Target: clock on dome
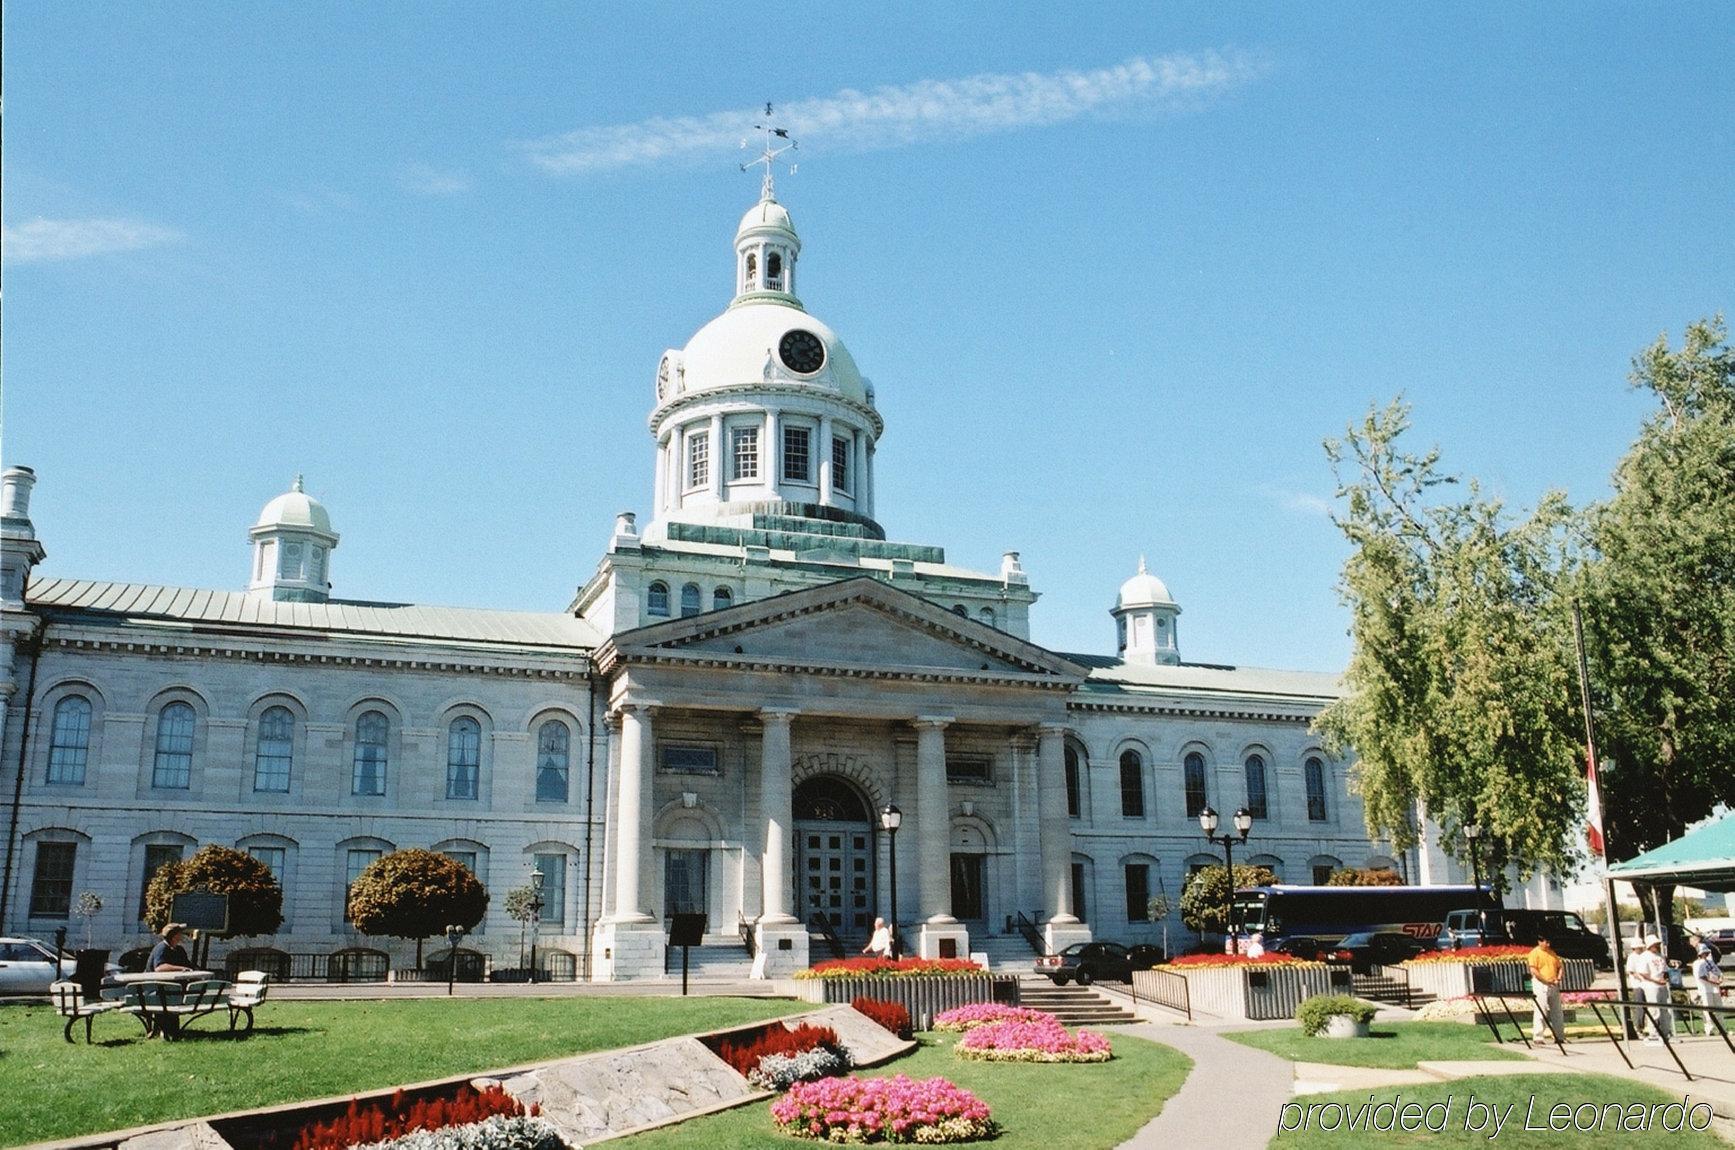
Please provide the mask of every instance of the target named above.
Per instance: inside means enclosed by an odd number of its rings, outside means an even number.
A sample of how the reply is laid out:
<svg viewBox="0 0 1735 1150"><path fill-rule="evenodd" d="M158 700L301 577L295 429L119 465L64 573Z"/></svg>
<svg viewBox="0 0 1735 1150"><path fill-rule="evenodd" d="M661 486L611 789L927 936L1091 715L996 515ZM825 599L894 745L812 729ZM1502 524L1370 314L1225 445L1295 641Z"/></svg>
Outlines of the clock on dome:
<svg viewBox="0 0 1735 1150"><path fill-rule="evenodd" d="M668 393L671 373L670 356L664 356L659 365L656 380L656 397L659 402L665 399Z"/></svg>
<svg viewBox="0 0 1735 1150"><path fill-rule="evenodd" d="M802 375L810 375L819 371L825 364L825 348L823 342L814 333L801 329L793 329L783 336L778 347L779 358L790 371Z"/></svg>

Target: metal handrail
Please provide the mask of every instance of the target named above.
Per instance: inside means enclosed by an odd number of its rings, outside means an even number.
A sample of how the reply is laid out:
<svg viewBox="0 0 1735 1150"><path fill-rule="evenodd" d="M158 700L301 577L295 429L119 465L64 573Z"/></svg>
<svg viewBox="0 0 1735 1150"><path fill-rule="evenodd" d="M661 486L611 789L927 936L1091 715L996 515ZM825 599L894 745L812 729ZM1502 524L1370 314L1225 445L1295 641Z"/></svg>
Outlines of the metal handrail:
<svg viewBox="0 0 1735 1150"><path fill-rule="evenodd" d="M1182 1012L1189 1022L1193 1017L1190 1002L1190 984L1184 976L1170 971L1148 969L1134 972L1135 975L1148 975L1167 990L1149 998L1153 1004ZM1136 1006L1139 999L1136 977L1131 980L1131 995ZM1178 986L1178 994L1172 993Z"/></svg>
<svg viewBox="0 0 1735 1150"><path fill-rule="evenodd" d="M1639 1010L1643 1020L1651 1023L1652 1029L1688 1081L1694 1080L1661 1026L1660 1011L1701 1011L1714 1024L1731 1053L1735 1053L1735 1045L1723 1020L1724 1016L1735 1014L1735 1007L1712 1007L1701 1004L1664 1004L1645 1000L1621 998L1586 999L1584 1004L1591 1007L1609 1038L1629 1068L1634 1068L1622 1045L1600 1010L1601 1005Z"/></svg>
<svg viewBox="0 0 1735 1150"><path fill-rule="evenodd" d="M750 959L756 957L756 944L753 924L743 916L738 914L738 933Z"/></svg>
<svg viewBox="0 0 1735 1150"><path fill-rule="evenodd" d="M1037 927L1036 923L1023 912L1019 911L1015 915L1014 925L1020 934L1036 955L1041 956L1047 953L1047 944Z"/></svg>

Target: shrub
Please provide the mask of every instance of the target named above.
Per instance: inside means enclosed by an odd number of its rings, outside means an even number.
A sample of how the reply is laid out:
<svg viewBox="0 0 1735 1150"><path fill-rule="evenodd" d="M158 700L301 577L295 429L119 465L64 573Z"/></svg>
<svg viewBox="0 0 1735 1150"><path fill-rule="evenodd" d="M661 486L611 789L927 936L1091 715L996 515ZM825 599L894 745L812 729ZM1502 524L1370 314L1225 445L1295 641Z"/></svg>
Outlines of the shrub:
<svg viewBox="0 0 1735 1150"><path fill-rule="evenodd" d="M900 1003L858 996L851 1003L852 1007L899 1038L907 1040L913 1037L912 1022L908 1009Z"/></svg>
<svg viewBox="0 0 1735 1150"><path fill-rule="evenodd" d="M342 1116L323 1122L314 1122L301 1129L292 1143L293 1150L346 1150L350 1147L392 1140L414 1132L477 1123L490 1118L536 1117L537 1107L527 1110L514 1098L497 1086L478 1091L466 1085L450 1098L424 1098L411 1103L401 1088L387 1099L353 1100Z"/></svg>
<svg viewBox="0 0 1735 1150"><path fill-rule="evenodd" d="M968 1059L993 1061L1056 1062L1081 1063L1110 1061L1112 1054L1110 1043L1102 1035L1082 1029L1071 1035L1053 1018L1046 1022L1005 1021L979 1026L967 1032L956 1047L956 1054Z"/></svg>
<svg viewBox="0 0 1735 1150"><path fill-rule="evenodd" d="M538 1117L515 1117L495 1116L479 1122L447 1127L435 1130L419 1130L391 1140L358 1146L353 1150L566 1150L566 1145L550 1122Z"/></svg>
<svg viewBox="0 0 1735 1150"><path fill-rule="evenodd" d="M1375 1006L1353 996L1337 994L1310 996L1299 1005L1296 1017L1304 1034L1311 1036L1317 1035L1325 1026L1331 1016L1347 1016L1360 1023L1371 1022L1377 1010Z"/></svg>
<svg viewBox="0 0 1735 1150"><path fill-rule="evenodd" d="M1354 886L1400 886L1405 885L1403 878L1395 871L1385 868L1352 868L1335 869L1328 878L1326 885L1335 887Z"/></svg>
<svg viewBox="0 0 1735 1150"><path fill-rule="evenodd" d="M760 1028L723 1037L714 1048L720 1058L745 1077L751 1077L763 1058L773 1055L792 1056L824 1047L843 1055L843 1049L835 1031L828 1027L819 1027L804 1023L793 1029L786 1028L781 1022L774 1022Z"/></svg>
<svg viewBox="0 0 1735 1150"><path fill-rule="evenodd" d="M1189 879L1184 888L1180 904L1183 923L1190 929L1201 932L1222 932L1226 930L1225 903L1230 894L1228 873L1220 866L1205 866ZM1276 874L1265 866L1236 865L1234 876L1234 888L1276 885Z"/></svg>
<svg viewBox="0 0 1735 1150"><path fill-rule="evenodd" d="M469 930L482 920L490 899L484 887L464 864L432 851L417 848L391 852L371 862L351 885L347 905L348 919L361 933L413 939L417 942L417 966L421 965L422 940L443 933L447 925L455 924Z"/></svg>
<svg viewBox="0 0 1735 1150"><path fill-rule="evenodd" d="M876 1143L881 1142L939 1144L991 1138L999 1131L985 1103L941 1076L919 1081L898 1075L888 1078L831 1078L794 1085L787 1095L772 1104L771 1115L780 1130L796 1136L830 1142Z"/></svg>
<svg viewBox="0 0 1735 1150"><path fill-rule="evenodd" d="M761 1057L756 1067L746 1076L750 1084L762 1089L785 1091L797 1082L837 1076L849 1070L852 1062L839 1047L819 1046L803 1052L792 1054L772 1054Z"/></svg>
<svg viewBox="0 0 1735 1150"><path fill-rule="evenodd" d="M953 976L986 974L983 968L966 959L938 959L904 958L895 960L873 957L860 957L824 961L793 975L797 979L823 979L865 977L891 977L948 975Z"/></svg>
<svg viewBox="0 0 1735 1150"><path fill-rule="evenodd" d="M282 888L266 864L243 851L210 843L186 860L164 863L154 873L145 893L145 919L153 930L160 930L170 921L173 899L176 894L199 891L228 896L229 936L249 936L275 933L282 922Z"/></svg>
<svg viewBox="0 0 1735 1150"><path fill-rule="evenodd" d="M1058 1025L1058 1019L1052 1014L1032 1008L990 1003L973 1003L942 1012L933 1019L935 1030L966 1032L982 1026L1003 1022L1048 1023Z"/></svg>

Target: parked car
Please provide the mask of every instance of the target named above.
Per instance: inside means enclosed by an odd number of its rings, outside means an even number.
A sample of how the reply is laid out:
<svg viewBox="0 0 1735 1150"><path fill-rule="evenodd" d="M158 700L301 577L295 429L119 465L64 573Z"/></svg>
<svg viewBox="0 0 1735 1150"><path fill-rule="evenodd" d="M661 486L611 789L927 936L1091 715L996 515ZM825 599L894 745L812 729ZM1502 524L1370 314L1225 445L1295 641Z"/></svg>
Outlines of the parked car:
<svg viewBox="0 0 1735 1150"><path fill-rule="evenodd" d="M55 950L52 944L26 937L0 937L0 996L23 995L46 995L51 984L61 978L71 979L75 966L75 956L69 952L62 952L57 970ZM111 963L107 965L107 974L120 973L118 965Z"/></svg>
<svg viewBox="0 0 1735 1150"><path fill-rule="evenodd" d="M1155 947L1140 947L1137 959L1133 950L1114 942L1094 941L1086 943L1075 943L1058 953L1038 957L1035 962L1035 973L1049 977L1055 985L1062 986L1073 980L1083 987L1100 980L1128 982L1134 969L1146 969L1155 963L1150 960L1153 952L1160 962L1161 950Z"/></svg>
<svg viewBox="0 0 1735 1150"><path fill-rule="evenodd" d="M1486 910L1486 930L1482 913L1472 909L1449 911L1435 940L1436 949L1455 950L1485 945L1502 945L1509 942L1500 921L1500 910Z"/></svg>
<svg viewBox="0 0 1735 1150"><path fill-rule="evenodd" d="M1399 932L1360 932L1346 936L1332 947L1332 957L1349 962L1355 973L1367 974L1375 966L1395 965L1414 957L1430 948L1427 941Z"/></svg>
<svg viewBox="0 0 1735 1150"><path fill-rule="evenodd" d="M1266 953L1275 953L1286 954L1305 961L1321 961L1331 957L1335 948L1320 939L1308 936L1293 936L1278 939L1265 945Z"/></svg>
<svg viewBox="0 0 1735 1150"><path fill-rule="evenodd" d="M1522 945L1534 945L1539 938L1547 937L1560 957L1570 959L1591 959L1598 969L1613 969L1608 940L1599 933L1590 929L1576 913L1566 911L1503 909L1497 913L1508 941ZM1679 940L1680 949L1690 952L1683 934ZM1675 945L1671 944L1671 958L1675 957ZM1490 920L1497 916L1490 912Z"/></svg>

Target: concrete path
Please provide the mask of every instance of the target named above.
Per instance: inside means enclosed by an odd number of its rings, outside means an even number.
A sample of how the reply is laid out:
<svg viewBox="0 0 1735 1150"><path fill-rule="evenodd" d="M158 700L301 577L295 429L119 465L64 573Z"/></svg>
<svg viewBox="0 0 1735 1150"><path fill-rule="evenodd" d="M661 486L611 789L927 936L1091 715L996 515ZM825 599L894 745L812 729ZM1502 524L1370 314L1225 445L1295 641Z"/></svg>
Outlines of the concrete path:
<svg viewBox="0 0 1735 1150"><path fill-rule="evenodd" d="M1227 1040L1214 1031L1197 1027L1143 1025L1116 1029L1116 1033L1124 1033L1167 1045L1189 1056L1195 1065L1179 1092L1165 1103L1162 1112L1122 1146L1128 1150L1172 1150L1176 1147L1221 1145L1227 1132L1238 1131L1234 1139L1242 1145L1262 1144L1269 1135L1253 1140L1262 1131L1275 1133L1281 1105L1293 1097L1294 1064L1275 1055Z"/></svg>

